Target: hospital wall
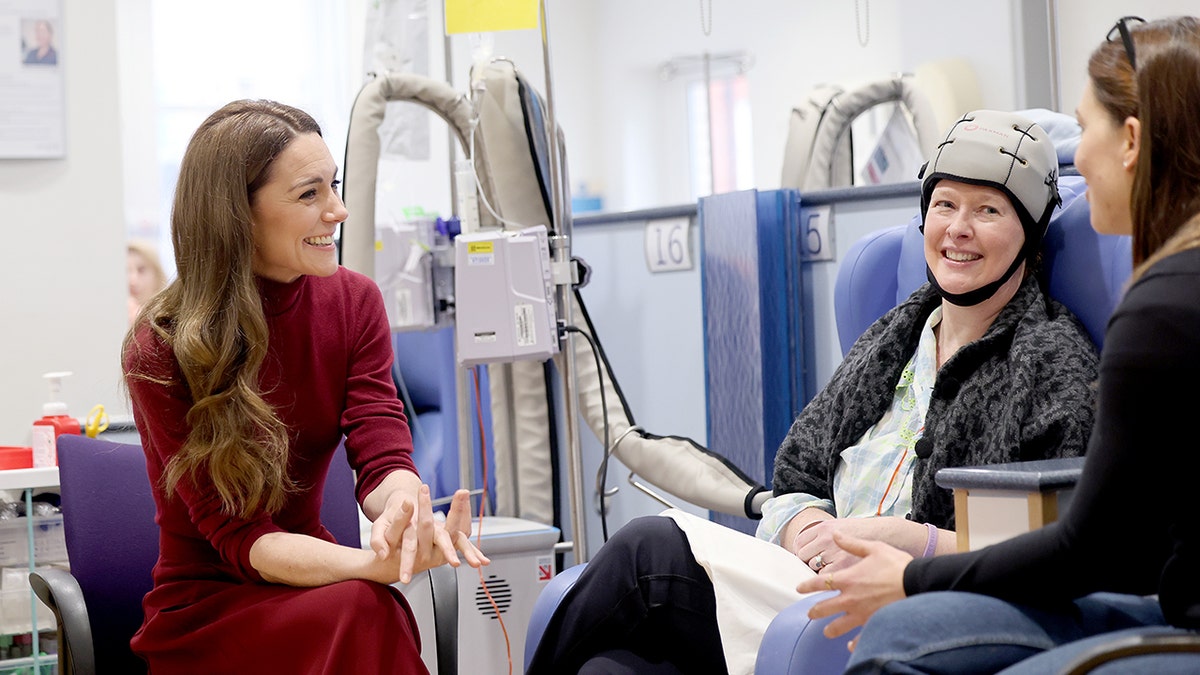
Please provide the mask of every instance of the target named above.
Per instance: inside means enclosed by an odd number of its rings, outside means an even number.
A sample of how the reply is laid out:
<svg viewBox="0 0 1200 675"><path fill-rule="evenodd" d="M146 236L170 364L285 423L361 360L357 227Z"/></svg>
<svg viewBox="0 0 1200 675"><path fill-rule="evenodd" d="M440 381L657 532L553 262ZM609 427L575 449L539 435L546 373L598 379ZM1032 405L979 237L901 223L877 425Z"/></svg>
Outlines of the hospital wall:
<svg viewBox="0 0 1200 675"><path fill-rule="evenodd" d="M0 158L0 210L3 214L3 244L0 248L0 445L29 445L31 422L38 417L49 393L40 375L48 371L70 370L75 374L63 384L62 398L74 415L83 416L96 402L125 410L119 389L119 348L126 324L125 235L123 207L122 152L119 123L116 10L113 1L61 0L63 18L59 38L64 79L66 157L58 159L18 160Z"/></svg>
<svg viewBox="0 0 1200 675"><path fill-rule="evenodd" d="M613 0L602 3L548 3L555 110L565 133L573 186L582 183L603 194L607 208L625 210L691 202L685 78L663 80L660 67L673 58L748 51L754 59L748 77L752 123L755 186L762 188L778 187L790 111L818 84L831 83L849 88L915 69L920 64L950 58L966 58L981 85L984 106L1006 108L1027 106L1023 85L1023 58L1013 31L1022 13L1044 4L1017 1L965 3L948 0L876 0L870 3L865 47L859 44L853 2L819 3L788 0L754 0L753 7L730 0L714 0L711 36L704 36L696 0ZM541 42L533 30L495 34L493 53L512 58L538 88L544 89ZM467 90L466 74L476 42L462 37L454 40L455 87ZM964 26L985 26L991 39L982 50L978 35ZM1048 97L1033 104L1049 106Z"/></svg>
<svg viewBox="0 0 1200 675"><path fill-rule="evenodd" d="M1077 106L1086 81L1086 63L1090 54L1113 26L1115 21L1122 16L1134 15L1150 20L1177 15L1200 15L1200 5L1194 0L1151 0L1144 2L1132 2L1128 0L1056 0L1058 31L1058 61L1061 72L1058 107L1063 112L1072 113Z"/></svg>
<svg viewBox="0 0 1200 675"><path fill-rule="evenodd" d="M953 0L876 0L871 3L867 45L859 46L852 3L805 3L792 0L753 0L753 12L734 0L713 0L712 34L704 37L696 0L548 1L556 110L565 131L572 178L602 190L610 207L624 210L689 202L687 137L678 130L685 115L681 83L661 80L658 67L671 57L747 49L755 55L750 77L756 183L761 189L777 186L789 110L816 82L863 82L952 55L968 59L981 84L984 105L1000 107L1038 106L1045 87L1032 81L1041 66L1026 65L1027 50L1014 28L1045 6L1040 2L959 3ZM0 445L29 443L29 426L47 397L42 372L73 370L61 393L73 414L82 416L97 402L120 414L129 408L119 384L118 350L125 328L124 238L129 206L144 199L152 167L124 154L131 141L154 135L147 105L154 93L143 84L131 95L131 84L147 82L149 40L144 15L123 35L122 17L148 8L149 0L61 0L67 154L63 159L0 160L0 204L8 218L0 268ZM1063 110L1071 111L1083 78L1081 61L1117 15L1136 13L1149 17L1196 10L1188 0L1141 2L1059 0ZM536 30L495 34L495 53L511 56L537 85L543 81L541 45ZM452 75L461 90L471 55L471 39L452 39ZM347 27L359 36L367 0L346 2ZM361 46L351 48L351 69L361 70ZM354 91L345 91L347 109ZM645 353L630 360L654 359Z"/></svg>

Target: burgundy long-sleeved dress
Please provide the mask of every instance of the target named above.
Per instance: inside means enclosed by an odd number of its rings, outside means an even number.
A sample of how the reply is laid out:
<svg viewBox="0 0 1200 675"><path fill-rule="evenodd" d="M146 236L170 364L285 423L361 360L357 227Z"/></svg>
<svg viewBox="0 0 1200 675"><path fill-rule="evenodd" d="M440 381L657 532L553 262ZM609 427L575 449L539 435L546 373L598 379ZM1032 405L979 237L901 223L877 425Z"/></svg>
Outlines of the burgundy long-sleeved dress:
<svg viewBox="0 0 1200 675"><path fill-rule="evenodd" d="M391 378L392 347L380 291L369 278L343 268L328 278L304 276L289 284L258 280L269 327L269 351L260 373L261 392L291 432L289 473L300 488L277 514L259 513L245 520L223 514L215 490L205 480L196 485L184 479L173 494L165 494L161 479L166 462L180 448L190 429L185 417L192 403L171 349L143 325L124 357L125 369L171 382L169 387L136 377L127 378L156 502L161 552L153 573L154 588L144 599L145 622L130 644L155 673L277 672L282 673L424 673L415 619L402 595L392 587L369 581L347 581L310 589L265 582L248 560L252 544L270 531L300 533L334 541L319 519L322 489L332 454L344 434L349 461L357 472L356 494L360 502L393 470L413 468L411 435Z"/></svg>

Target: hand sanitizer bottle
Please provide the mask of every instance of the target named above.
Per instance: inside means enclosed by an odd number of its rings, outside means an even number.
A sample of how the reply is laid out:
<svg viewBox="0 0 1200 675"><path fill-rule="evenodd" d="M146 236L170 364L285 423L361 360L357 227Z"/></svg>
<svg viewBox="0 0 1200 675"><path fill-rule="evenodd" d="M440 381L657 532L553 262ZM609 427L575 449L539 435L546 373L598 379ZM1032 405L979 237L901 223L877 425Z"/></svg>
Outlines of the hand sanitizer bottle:
<svg viewBox="0 0 1200 675"><path fill-rule="evenodd" d="M50 390L50 402L43 404L43 417L33 422L32 441L33 468L52 467L57 465L57 457L56 438L63 433L81 434L80 422L68 414L66 403L58 400L62 379L73 374L69 372L51 372L43 376L48 382Z"/></svg>

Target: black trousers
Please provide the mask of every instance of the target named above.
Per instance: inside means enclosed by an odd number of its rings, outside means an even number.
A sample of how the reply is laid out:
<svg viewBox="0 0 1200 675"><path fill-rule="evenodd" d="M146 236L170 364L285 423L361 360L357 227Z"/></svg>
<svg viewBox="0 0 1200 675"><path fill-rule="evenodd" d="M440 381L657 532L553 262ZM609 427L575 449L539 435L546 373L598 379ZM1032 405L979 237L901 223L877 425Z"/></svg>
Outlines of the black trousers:
<svg viewBox="0 0 1200 675"><path fill-rule="evenodd" d="M602 546L556 609L527 668L527 675L648 673L727 674L716 616L715 592L706 572L696 561L685 536L671 518L650 515L630 521Z"/></svg>

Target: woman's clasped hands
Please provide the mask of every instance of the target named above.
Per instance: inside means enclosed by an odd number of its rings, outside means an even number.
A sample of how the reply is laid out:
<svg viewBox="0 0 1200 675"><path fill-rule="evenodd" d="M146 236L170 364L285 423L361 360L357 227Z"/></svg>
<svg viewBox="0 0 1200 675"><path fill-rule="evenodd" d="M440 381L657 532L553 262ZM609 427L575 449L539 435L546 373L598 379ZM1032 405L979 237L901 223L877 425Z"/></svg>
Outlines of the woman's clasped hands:
<svg viewBox="0 0 1200 675"><path fill-rule="evenodd" d="M377 563L386 564L387 576L402 583L409 583L414 575L443 564L449 564L454 567L461 566L460 551L469 566L477 568L490 563L471 539L471 520L469 492L463 488L455 492L444 523L434 517L429 486L421 484L415 496L400 490L391 492L383 512L372 524L370 543Z"/></svg>
<svg viewBox="0 0 1200 675"><path fill-rule="evenodd" d="M816 572L833 571L833 566L843 569L857 563L861 557L841 547L834 535L849 536L853 538L885 542L906 551L919 553L925 547L927 532L925 528L903 518L889 517L857 518L828 518L810 522L795 535L792 545L792 552Z"/></svg>

